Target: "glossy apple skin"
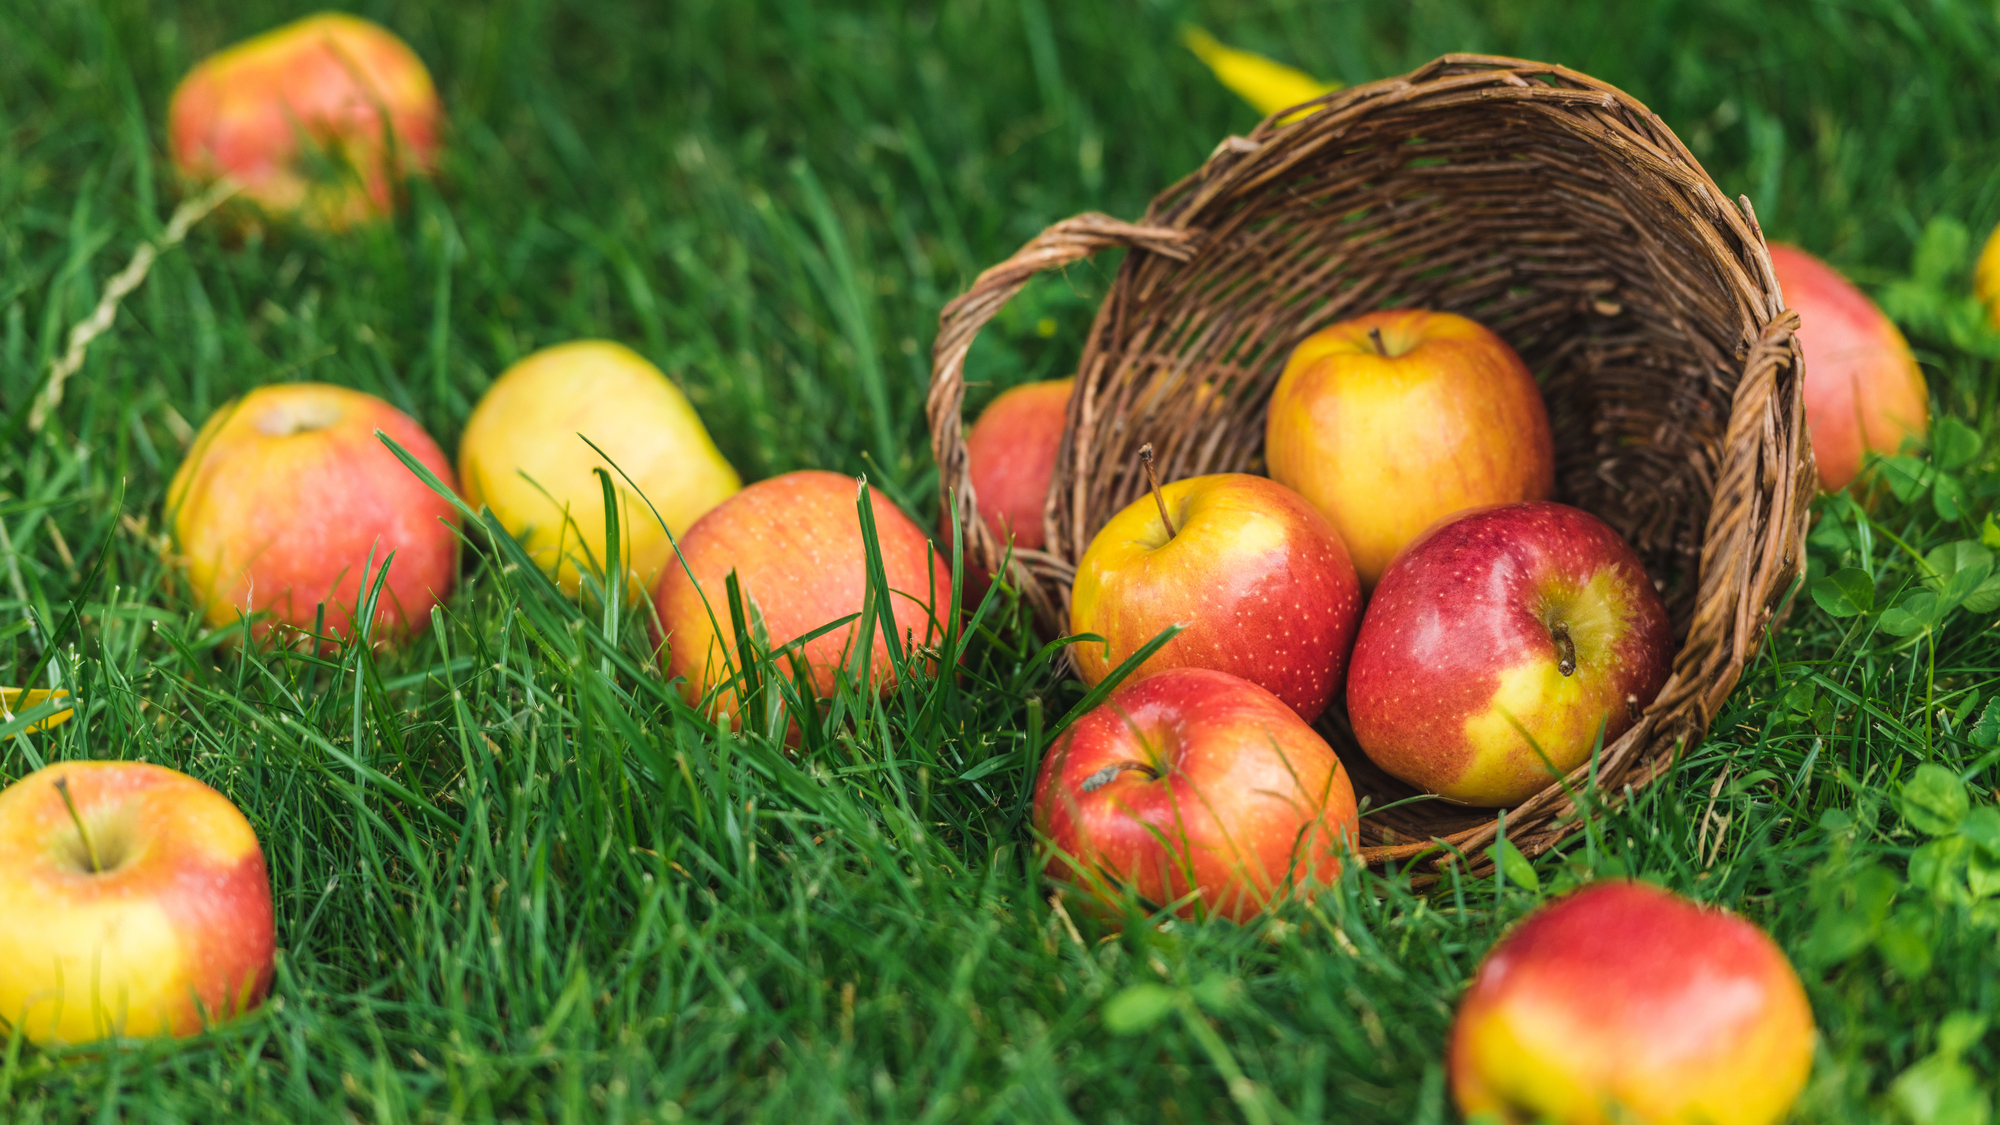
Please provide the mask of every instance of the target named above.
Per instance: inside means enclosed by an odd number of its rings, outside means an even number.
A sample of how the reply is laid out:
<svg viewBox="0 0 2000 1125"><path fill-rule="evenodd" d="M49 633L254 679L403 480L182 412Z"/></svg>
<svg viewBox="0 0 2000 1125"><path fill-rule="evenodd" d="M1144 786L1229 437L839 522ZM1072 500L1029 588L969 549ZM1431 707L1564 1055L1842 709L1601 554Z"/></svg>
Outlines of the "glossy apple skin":
<svg viewBox="0 0 2000 1125"><path fill-rule="evenodd" d="M1770 255L1786 304L1801 315L1798 337L1805 361L1804 396L1808 433L1825 491L1847 489L1863 471L1867 452L1895 456L1907 441L1922 443L1928 433L1929 405L1927 383L1902 334L1874 303L1824 262L1796 246L1771 244Z"/></svg>
<svg viewBox="0 0 2000 1125"><path fill-rule="evenodd" d="M264 858L250 824L226 798L199 781L163 767L132 762L69 762L48 766L0 792L0 1034L15 1026L38 1045L79 1044L109 1037L186 1036L232 1017L258 1005L269 987L274 957L273 909ZM83 845L54 782L63 779L106 869L92 873Z"/></svg>
<svg viewBox="0 0 2000 1125"><path fill-rule="evenodd" d="M696 705L727 680L737 654L725 584L732 569L774 649L834 620L862 611L866 589L864 547L857 506L858 480L829 471L798 471L750 485L697 520L680 542L686 565L667 568L654 597L665 637L669 675L683 677L683 696ZM918 643L936 644L951 619L951 571L918 525L872 488L869 497L896 623ZM849 661L858 621L810 641L802 650L821 698L833 695L838 670ZM878 629L873 641L870 681L882 690L895 683L886 642ZM734 694L724 690L713 702L720 713L735 713Z"/></svg>
<svg viewBox="0 0 2000 1125"><path fill-rule="evenodd" d="M1074 378L1025 384L1003 392L986 407L972 426L966 438L968 468L978 512L992 534L1005 543L1011 534L1016 549L1039 550L1045 545L1044 509L1074 384Z"/></svg>
<svg viewBox="0 0 2000 1125"><path fill-rule="evenodd" d="M1488 955L1460 1005L1449 1048L1450 1079L1458 1105L1467 1118L1487 1112L1508 1123L1550 1122L1559 1125L1774 1125L1782 1119L1808 1079L1816 1038L1810 1007L1797 975L1779 948L1758 927L1723 911L1707 909L1655 887L1622 881L1595 883L1536 912L1513 929Z"/></svg>
<svg viewBox="0 0 2000 1125"><path fill-rule="evenodd" d="M1142 899L1162 906L1196 890L1200 898L1176 909L1181 916L1216 915L1240 921L1264 909L1272 898L1307 882L1333 883L1354 846L1358 816L1351 780L1328 744L1277 697L1245 679L1209 669L1175 668L1123 686L1062 734L1043 759L1033 796L1036 829L1057 849L1047 868L1050 877L1112 902L1115 888L1129 884Z"/></svg>
<svg viewBox="0 0 2000 1125"><path fill-rule="evenodd" d="M1975 274L1975 292L1986 307L1990 321L1996 328L2000 328L2000 226L1996 226L1985 245L1976 265Z"/></svg>
<svg viewBox="0 0 2000 1125"><path fill-rule="evenodd" d="M1673 655L1671 629L1664 607L1635 553L1609 526L1577 509L1546 501L1488 507L1446 521L1409 546L1383 576L1364 615L1349 666L1347 704L1356 741L1378 766L1418 788L1467 805L1511 807L1590 758L1601 725L1606 746L1628 729L1665 683ZM1553 625L1565 624L1575 651L1575 673L1563 675ZM1540 755L1509 720L1508 714L1533 737Z"/></svg>
<svg viewBox="0 0 2000 1125"><path fill-rule="evenodd" d="M1077 566L1070 607L1070 633L1096 633L1109 643L1083 642L1072 647L1073 662L1085 683L1094 685L1163 630L1179 623L1187 627L1137 669L1138 676L1174 667L1210 668L1248 679L1276 695L1308 723L1318 718L1340 687L1361 614L1361 588L1344 546L1320 513L1300 495L1270 479L1244 474L1217 474L1172 482L1160 490L1178 533L1169 538L1150 492L1114 516L1094 539Z"/></svg>
<svg viewBox="0 0 2000 1125"><path fill-rule="evenodd" d="M168 489L167 511L190 589L212 627L229 627L245 615L269 615L253 627L258 637L289 630L310 634L323 601L327 633L351 638L361 600L390 552L394 553L371 635L379 642L405 639L429 628L431 608L448 596L455 582L458 541L453 507L414 476L374 434L379 428L450 486L455 480L441 450L414 420L375 396L331 385L302 383L264 386L219 409L203 426Z"/></svg>
<svg viewBox="0 0 2000 1125"><path fill-rule="evenodd" d="M429 72L407 44L377 24L343 14L324 12L272 30L209 56L183 79L169 103L168 130L172 158L182 175L201 183L229 175L244 183L243 195L268 213L294 216L310 224L336 230L392 213L399 180L408 173L429 174L435 166L444 116ZM340 175L313 166L320 159L346 165Z"/></svg>
<svg viewBox="0 0 2000 1125"><path fill-rule="evenodd" d="M1553 446L1545 406L1530 374L1516 353L1490 330L1462 316L1418 310L1374 312L1321 330L1295 348L1272 395L1267 418L1266 457L1270 476L1305 496L1325 515L1346 546L1365 590L1373 587L1395 553L1435 521L1474 506L1548 498L1553 488ZM1369 329L1379 328L1388 356L1375 352Z"/></svg>
<svg viewBox="0 0 2000 1125"><path fill-rule="evenodd" d="M543 349L509 367L479 400L460 441L459 468L468 504L488 507L567 594L577 593L583 571L598 571L606 544L602 483L592 470L601 468L611 475L619 507L620 548L627 561L627 590L636 601L653 590L674 553L668 531L679 537L699 518L741 488L740 477L723 457L684 394L662 372L632 350L614 342L587 339ZM609 462L584 441L584 436L610 456Z"/></svg>

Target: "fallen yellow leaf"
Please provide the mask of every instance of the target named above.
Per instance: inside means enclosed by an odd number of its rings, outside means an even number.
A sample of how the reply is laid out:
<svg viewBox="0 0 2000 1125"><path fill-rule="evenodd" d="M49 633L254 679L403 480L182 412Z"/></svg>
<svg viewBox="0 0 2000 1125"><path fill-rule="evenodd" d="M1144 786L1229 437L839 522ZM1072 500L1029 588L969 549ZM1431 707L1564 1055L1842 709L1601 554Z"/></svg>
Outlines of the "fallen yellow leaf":
<svg viewBox="0 0 2000 1125"><path fill-rule="evenodd" d="M1322 81L1305 72L1252 52L1227 46L1201 28L1190 26L1183 30L1183 43L1204 62L1222 84L1266 116L1341 88L1341 83ZM1315 110L1309 109L1280 119L1281 125L1310 115Z"/></svg>
<svg viewBox="0 0 2000 1125"><path fill-rule="evenodd" d="M18 712L27 711L44 703L52 698L67 699L68 693L60 690L28 689L0 687L0 721L11 721ZM39 732L68 721L74 714L73 708L62 710L24 729L29 733Z"/></svg>

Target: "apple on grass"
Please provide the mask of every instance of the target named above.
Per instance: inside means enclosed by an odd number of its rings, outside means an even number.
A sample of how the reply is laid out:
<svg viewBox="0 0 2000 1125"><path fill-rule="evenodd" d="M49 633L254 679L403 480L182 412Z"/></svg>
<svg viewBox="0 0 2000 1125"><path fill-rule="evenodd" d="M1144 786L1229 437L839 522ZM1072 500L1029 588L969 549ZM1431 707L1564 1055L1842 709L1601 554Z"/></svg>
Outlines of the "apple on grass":
<svg viewBox="0 0 2000 1125"><path fill-rule="evenodd" d="M225 797L195 779L163 767L134 762L66 762L34 772L0 793L0 1041L14 1028L39 1045L78 1044L114 1037L185 1036L254 1008L264 997L273 972L274 918L265 862L251 825Z"/></svg>
<svg viewBox="0 0 2000 1125"><path fill-rule="evenodd" d="M1420 789L1466 805L1512 807L1587 761L1601 736L1607 746L1639 719L1668 677L1673 651L1671 627L1659 597L1633 550L1604 522L1575 508L1546 502L1490 506L1443 522L1406 548L1384 574L1365 612L1349 665L1347 703L1355 740L1377 766Z"/></svg>
<svg viewBox="0 0 2000 1125"><path fill-rule="evenodd" d="M967 466L979 515L993 535L1021 550L1038 550L1046 545L1044 514L1051 479L1065 426L1074 378L1014 386L996 397L981 413L966 437Z"/></svg>
<svg viewBox="0 0 2000 1125"><path fill-rule="evenodd" d="M1174 668L1125 685L1063 732L1043 758L1032 799L1036 829L1053 847L1047 874L1115 908L1123 886L1159 907L1195 896L1175 909L1184 918L1207 914L1242 921L1298 886L1333 883L1355 844L1358 812L1350 779L1331 747L1275 695L1247 680L1207 668Z"/></svg>
<svg viewBox="0 0 2000 1125"><path fill-rule="evenodd" d="M1804 359L1804 395L1807 429L1824 490L1832 492L1847 488L1863 474L1869 454L1896 455L1907 442L1922 443L1928 433L1929 403L1927 383L1902 334L1875 304L1826 263L1798 247L1772 243L1769 254L1786 303L1800 314L1798 337Z"/></svg>
<svg viewBox="0 0 2000 1125"><path fill-rule="evenodd" d="M868 584L856 479L831 472L800 471L752 484L702 516L679 541L682 560L666 569L654 596L671 676L681 677L687 701L740 722L736 693L729 682L740 660L726 590L727 576L736 574L749 626L773 652L829 623L863 612ZM950 623L953 585L949 568L919 526L880 493L867 493L900 642L935 645ZM799 650L819 698L832 697L841 668L852 668L859 620L807 641ZM870 684L883 691L895 682L886 639L878 628L868 660Z"/></svg>
<svg viewBox="0 0 2000 1125"><path fill-rule="evenodd" d="M1975 273L1975 294L1987 308L1989 320L1996 329L2000 329L2000 225L1996 225L1989 237L1976 264Z"/></svg>
<svg viewBox="0 0 2000 1125"><path fill-rule="evenodd" d="M1643 883L1598 882L1542 908L1515 927L1489 952L1460 1005L1449 1043L1449 1071L1456 1102L1469 1119L1485 1114L1509 1125L1773 1125L1783 1119L1809 1077L1815 1036L1811 1011L1797 975L1779 948L1753 924Z"/></svg>
<svg viewBox="0 0 2000 1125"><path fill-rule="evenodd" d="M1553 487L1553 445L1546 410L1532 377L1518 355L1492 331L1460 315L1419 310L1375 312L1322 330L1296 346L1274 390L1267 414L1266 456L1271 478L1299 492L1322 512L1347 547L1364 589L1372 589L1395 553L1432 523L1456 512L1489 504L1548 499Z"/></svg>
<svg viewBox="0 0 2000 1125"><path fill-rule="evenodd" d="M168 488L167 513L192 595L213 628L226 628L252 616L256 635L325 633L354 638L361 608L385 565L389 570L375 614L372 640L397 641L429 628L431 608L447 597L455 581L458 542L452 506L408 470L376 436L379 429L449 485L454 478L439 448L414 420L374 396L328 384L266 385L222 407L204 424Z"/></svg>
<svg viewBox="0 0 2000 1125"><path fill-rule="evenodd" d="M257 36L205 58L176 88L168 110L168 139L175 166L189 179L202 184L228 175L241 183L243 196L269 214L295 216L310 225L336 230L392 213L398 184L406 173L428 174L435 168L443 115L431 77L416 54L390 31L368 21L340 13L319 13Z"/></svg>
<svg viewBox="0 0 2000 1125"><path fill-rule="evenodd" d="M585 340L544 348L508 368L485 393L473 411L461 439L458 462L468 504L476 510L485 504L563 591L575 595L584 573L604 573L606 528L600 469L610 476L616 500L627 595L643 601L673 558L671 535L682 535L698 518L742 487L739 476L722 456L683 393L659 369L630 349L611 341Z"/></svg>
<svg viewBox="0 0 2000 1125"><path fill-rule="evenodd" d="M1295 492L1267 478L1230 472L1175 481L1128 505L1101 528L1078 564L1070 598L1070 633L1094 633L1105 640L1077 642L1070 652L1083 681L1093 686L1162 631L1177 624L1185 627L1133 673L1143 675L1173 667L1202 667L1231 673L1268 689L1308 723L1318 718L1338 690L1361 615L1361 588L1340 538L1315 508ZM1140 451L1151 474L1150 445Z"/></svg>

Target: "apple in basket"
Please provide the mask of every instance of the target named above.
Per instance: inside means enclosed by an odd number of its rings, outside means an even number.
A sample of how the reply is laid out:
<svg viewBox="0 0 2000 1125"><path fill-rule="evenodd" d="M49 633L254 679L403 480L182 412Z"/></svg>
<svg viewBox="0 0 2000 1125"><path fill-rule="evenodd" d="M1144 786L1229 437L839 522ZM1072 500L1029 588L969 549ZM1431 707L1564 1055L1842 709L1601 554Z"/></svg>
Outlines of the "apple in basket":
<svg viewBox="0 0 2000 1125"><path fill-rule="evenodd" d="M1375 312L1322 330L1295 347L1269 401L1265 452L1271 478L1298 491L1321 510L1347 547L1364 589L1372 589L1394 554L1436 520L1472 506L1548 498L1553 484L1553 446L1546 410L1533 379L1518 355L1492 331L1460 315L1419 310Z"/></svg>
<svg viewBox="0 0 2000 1125"><path fill-rule="evenodd" d="M1546 501L1485 507L1442 522L1404 550L1385 572L1366 609L1349 666L1347 704L1355 740L1378 766L1418 788L1470 806L1514 806L1588 760L1601 735L1607 746L1635 722L1668 677L1674 646L1663 604L1634 552L1608 525L1579 509Z"/></svg>
<svg viewBox="0 0 2000 1125"><path fill-rule="evenodd" d="M1805 361L1804 394L1807 428L1824 490L1843 490L1862 475L1868 454L1895 455L1906 442L1922 443L1928 432L1929 402L1926 380L1901 333L1873 302L1824 262L1798 247L1772 243L1769 252L1786 304L1800 314L1799 340Z"/></svg>
<svg viewBox="0 0 2000 1125"><path fill-rule="evenodd" d="M1046 544L1043 515L1051 478L1063 434L1074 378L1024 384L1001 393L983 410L966 436L967 466L979 514L991 533L1004 543L1011 537L1016 549L1039 550Z"/></svg>
<svg viewBox="0 0 2000 1125"><path fill-rule="evenodd" d="M257 1006L270 984L274 953L273 909L264 858L250 824L228 799L195 779L154 764L92 761L58 763L31 774L0 793L0 1038L13 1028L42 1045L77 1044L107 1038L192 1034Z"/></svg>
<svg viewBox="0 0 2000 1125"><path fill-rule="evenodd" d="M459 470L469 505L486 505L559 587L574 595L584 573L605 573L606 532L602 482L593 470L604 469L614 486L627 594L638 600L648 596L674 556L670 536L684 534L697 519L742 487L737 473L723 457L684 394L655 366L622 344L589 339L545 348L510 366L484 394L468 420L459 449Z"/></svg>
<svg viewBox="0 0 2000 1125"><path fill-rule="evenodd" d="M1083 681L1094 685L1169 626L1185 626L1134 673L1141 676L1170 667L1202 667L1228 672L1269 690L1307 722L1317 719L1339 690L1361 613L1360 587L1346 550L1320 513L1300 495L1268 478L1229 472L1179 480L1138 499L1107 521L1078 563L1070 601L1069 632L1104 637L1075 643L1070 653ZM1151 476L1151 446L1140 450Z"/></svg>
<svg viewBox="0 0 2000 1125"><path fill-rule="evenodd" d="M378 430L393 439L449 486L454 478L442 453L417 422L375 396L325 383L266 385L222 407L204 424L169 486L166 509L191 593L214 628L228 627L244 616L259 617L255 632L311 633L322 620L327 634L351 637L362 605L385 564L389 570L374 617L373 640L390 642L428 629L431 608L447 597L455 581L458 543L452 506L408 470L376 436Z"/></svg>
<svg viewBox="0 0 2000 1125"><path fill-rule="evenodd" d="M443 115L432 80L420 59L400 38L374 23L344 14L323 12L264 33L212 55L194 68L176 88L168 110L168 140L174 163L183 176L202 184L228 175L241 183L244 197L268 213L292 216L325 229L339 229L391 213L400 179L411 173L428 174L435 166Z"/></svg>
<svg viewBox="0 0 2000 1125"><path fill-rule="evenodd" d="M1488 954L1461 1003L1448 1047L1451 1084L1460 1109L1470 1119L1581 1125L1627 1122L1655 1125L1773 1125L1783 1119L1806 1082L1813 1058L1815 1032L1810 1008L1797 974L1774 942L1754 924L1643 883L1598 882L1536 911L1507 934Z"/></svg>
<svg viewBox="0 0 2000 1125"><path fill-rule="evenodd" d="M1048 875L1110 905L1126 886L1151 905L1176 904L1181 916L1216 915L1241 921L1298 885L1335 881L1354 844L1358 815L1350 779L1331 747L1276 696L1245 679L1209 669L1175 668L1123 686L1060 735L1042 761L1032 800L1036 828L1052 847Z"/></svg>

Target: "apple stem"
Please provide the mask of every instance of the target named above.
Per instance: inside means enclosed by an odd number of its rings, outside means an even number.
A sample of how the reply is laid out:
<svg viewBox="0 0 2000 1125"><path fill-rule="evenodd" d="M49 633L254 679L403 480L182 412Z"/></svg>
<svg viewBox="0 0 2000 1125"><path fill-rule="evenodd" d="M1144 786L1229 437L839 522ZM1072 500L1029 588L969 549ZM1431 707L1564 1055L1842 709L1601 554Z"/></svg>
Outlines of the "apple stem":
<svg viewBox="0 0 2000 1125"><path fill-rule="evenodd" d="M1576 660L1575 647L1566 622L1557 622L1552 627L1552 634L1559 658L1558 669L1561 674L1566 677L1573 675L1576 669Z"/></svg>
<svg viewBox="0 0 2000 1125"><path fill-rule="evenodd" d="M1152 444L1148 442L1139 449L1139 457L1163 523L1171 540L1178 532L1170 518L1153 466L1154 456Z"/></svg>
<svg viewBox="0 0 2000 1125"><path fill-rule="evenodd" d="M1372 325L1368 331L1369 340L1377 355L1387 358L1386 346L1380 328Z"/></svg>
<svg viewBox="0 0 2000 1125"><path fill-rule="evenodd" d="M92 874L101 873L103 868L96 851L70 794L66 777L59 777L53 784L59 793L84 845Z"/></svg>
<svg viewBox="0 0 2000 1125"><path fill-rule="evenodd" d="M1121 774L1130 771L1137 771L1147 775L1148 780L1158 780L1161 775L1160 771L1150 763L1134 760L1128 760L1119 762L1093 773L1080 784L1081 792L1091 792L1108 784Z"/></svg>

